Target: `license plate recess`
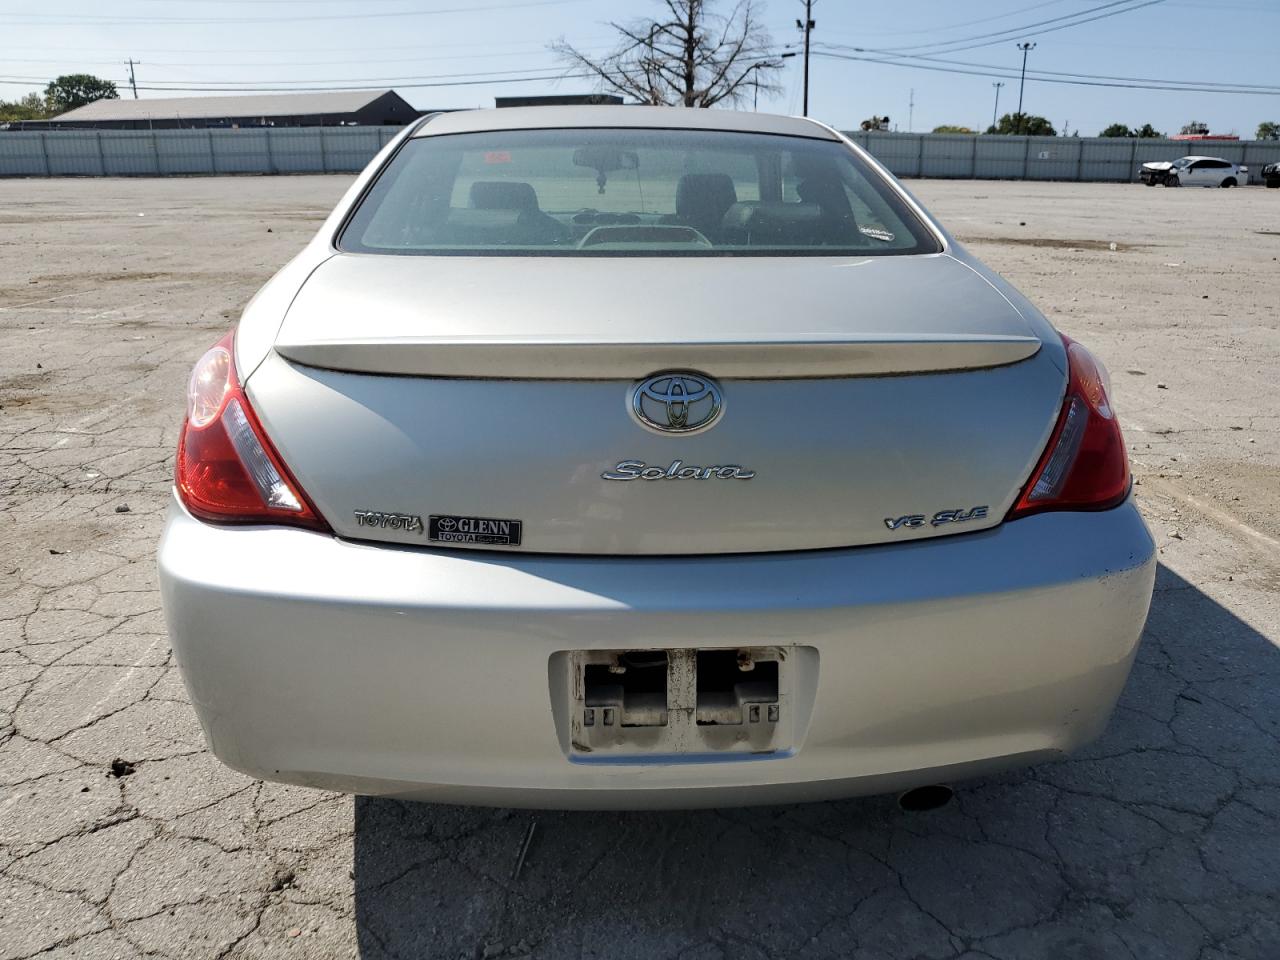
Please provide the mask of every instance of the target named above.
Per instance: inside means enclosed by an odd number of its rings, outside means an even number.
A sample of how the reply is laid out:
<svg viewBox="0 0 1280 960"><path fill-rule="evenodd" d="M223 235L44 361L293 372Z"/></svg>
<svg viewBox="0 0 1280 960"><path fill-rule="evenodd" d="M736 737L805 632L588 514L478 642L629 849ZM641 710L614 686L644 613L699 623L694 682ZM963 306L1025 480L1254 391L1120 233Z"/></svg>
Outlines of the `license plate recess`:
<svg viewBox="0 0 1280 960"><path fill-rule="evenodd" d="M603 650L570 651L554 656L551 666L557 724L571 760L582 762L639 759L745 759L791 755L810 710L818 656L812 648L788 646ZM802 694L797 698L797 674Z"/></svg>

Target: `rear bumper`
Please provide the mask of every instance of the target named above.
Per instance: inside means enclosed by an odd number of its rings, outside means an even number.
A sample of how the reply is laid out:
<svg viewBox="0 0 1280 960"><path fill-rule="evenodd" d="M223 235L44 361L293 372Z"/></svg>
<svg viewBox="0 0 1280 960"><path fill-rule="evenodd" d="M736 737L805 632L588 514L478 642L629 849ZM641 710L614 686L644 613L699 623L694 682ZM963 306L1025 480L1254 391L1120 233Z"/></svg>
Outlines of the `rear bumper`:
<svg viewBox="0 0 1280 960"><path fill-rule="evenodd" d="M973 534L891 546L752 556L617 559L428 551L351 543L297 529L211 527L172 507L159 552L163 600L172 643L210 747L225 763L259 777L347 791L451 802L560 807L682 807L807 800L889 791L1051 758L1076 748L1101 733L1127 676L1152 595L1155 545L1131 500L1110 512L1042 514ZM556 717L555 654L573 650L790 645L816 652L806 724L788 755L741 755L719 762L574 763Z"/></svg>

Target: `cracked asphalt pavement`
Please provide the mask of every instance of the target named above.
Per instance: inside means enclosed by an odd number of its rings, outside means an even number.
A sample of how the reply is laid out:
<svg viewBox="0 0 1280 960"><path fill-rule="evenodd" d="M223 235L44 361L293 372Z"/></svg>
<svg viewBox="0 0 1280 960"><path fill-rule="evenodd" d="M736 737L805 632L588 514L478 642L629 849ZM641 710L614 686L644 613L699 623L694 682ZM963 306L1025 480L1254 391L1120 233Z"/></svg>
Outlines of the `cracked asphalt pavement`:
<svg viewBox="0 0 1280 960"><path fill-rule="evenodd" d="M1280 405L1280 236L1274 234L1280 191L1146 191L1140 186L920 181L909 184L959 236L1039 303L1062 329L1094 346L1110 367L1135 466L1138 497L1160 546L1160 570L1148 629L1131 679L1106 736L1072 760L960 785L949 807L905 814L890 796L812 805L677 813L555 813L446 807L349 797L252 781L219 765L206 751L164 636L153 557L168 492L186 377L195 358L228 327L259 284L298 249L350 180L344 177L0 181L0 958L252 957L819 958L1280 958Z"/></svg>

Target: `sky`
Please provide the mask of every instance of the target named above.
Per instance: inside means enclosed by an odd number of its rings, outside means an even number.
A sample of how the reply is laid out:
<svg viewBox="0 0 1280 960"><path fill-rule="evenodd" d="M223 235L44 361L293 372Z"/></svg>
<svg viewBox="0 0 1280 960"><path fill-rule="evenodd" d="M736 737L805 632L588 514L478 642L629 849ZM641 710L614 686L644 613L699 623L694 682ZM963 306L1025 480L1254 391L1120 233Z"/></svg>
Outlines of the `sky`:
<svg viewBox="0 0 1280 960"><path fill-rule="evenodd" d="M1023 102L1026 112L1046 116L1057 129L1093 136L1114 121L1173 133L1193 118L1210 124L1213 131L1251 137L1260 120L1280 121L1280 74L1275 40L1280 36L1280 0L995 0L961 3L951 0L814 0L809 114L844 130L873 115L888 115L896 129L929 130L942 123L982 128L991 122L999 78L1000 113L1017 108L1021 42L1032 42ZM610 21L629 22L661 11L655 0L111 0L60 0L55 4L0 0L0 99L15 99L62 73L88 72L112 80L128 98L129 58L135 59L139 97L189 96L238 90L371 87L396 89L418 108L493 106L494 96L584 92L598 89L587 79L554 79L566 69L546 47L560 37L594 54L609 50L615 39ZM767 0L756 7L778 53L797 50L803 0ZM801 56L785 58L777 96L760 96L759 110L790 114L801 112ZM1112 84L1142 83L1154 89L1045 82L1049 77ZM1179 89L1172 85L1211 87L1214 92Z"/></svg>

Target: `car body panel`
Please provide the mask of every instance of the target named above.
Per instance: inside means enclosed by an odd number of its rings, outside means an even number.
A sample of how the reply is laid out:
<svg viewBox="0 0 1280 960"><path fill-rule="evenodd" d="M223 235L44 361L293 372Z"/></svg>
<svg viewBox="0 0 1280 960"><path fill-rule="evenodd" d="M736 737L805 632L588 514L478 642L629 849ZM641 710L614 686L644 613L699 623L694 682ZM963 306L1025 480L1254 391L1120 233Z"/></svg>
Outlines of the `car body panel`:
<svg viewBox="0 0 1280 960"><path fill-rule="evenodd" d="M975 534L915 544L751 556L592 560L374 547L283 527L220 528L197 522L174 504L160 549L161 591L178 662L211 747L222 760L250 775L319 787L434 801L568 807L677 807L789 801L882 792L1059 756L1098 736L1125 681L1147 610L1155 569L1155 546L1131 501L1107 512L1039 514ZM728 647L798 643L817 652L809 722L794 751L707 764L661 756L644 763L572 763L557 710L568 706L549 669L553 656L575 649Z"/></svg>
<svg viewBox="0 0 1280 960"><path fill-rule="evenodd" d="M436 115L429 124L419 125L411 135L421 137L499 130L532 129L612 128L691 129L770 134L832 140L840 140L840 135L824 125L802 118L754 112L721 110L673 110L666 106L612 105L546 106L504 108L498 111L460 110Z"/></svg>
<svg viewBox="0 0 1280 960"><path fill-rule="evenodd" d="M1005 517L1055 430L1069 371L1064 343L1035 305L956 242L877 161L836 131L810 120L718 111L594 107L435 114L407 127L356 180L311 242L247 305L234 341L235 365L267 442L333 528L323 532L264 524L218 525L195 519L175 500L159 549L160 584L172 645L208 742L217 757L253 776L323 788L434 801L558 807L684 807L822 799L893 790L1060 757L1100 734L1129 671L1152 592L1156 548L1131 499L1114 508ZM387 257L339 252L337 240L352 210L409 138L496 129L601 126L726 130L837 141L862 158L938 238L939 253L874 257ZM692 664L700 651L774 651L787 658L786 741L711 754L662 749L585 756L575 738L582 700L563 666L624 651L661 651ZM632 391L662 369L690 369L723 388L719 421L691 434L666 433L636 417ZM519 544L445 547L423 535L432 515L521 520ZM651 480L609 480L624 460L667 467ZM690 464L736 464L734 471L681 480ZM398 520L370 526L356 512Z"/></svg>
<svg viewBox="0 0 1280 960"><path fill-rule="evenodd" d="M1005 298L951 256L743 258L606 258L584 265L580 259L514 257L497 264L489 257L424 258L338 254L317 267L295 297L275 341L276 352L299 363L331 369L411 376L632 379L668 368L702 369L716 377L800 377L910 373L995 366L1027 359L1042 346L1036 332ZM643 299L630 293L646 287Z"/></svg>
<svg viewBox="0 0 1280 960"><path fill-rule="evenodd" d="M339 535L420 545L428 542L422 524L367 526L358 510L426 518L431 515L497 518L523 523L522 551L601 554L686 554L808 549L926 538L998 524L1022 488L1056 422L1066 381L1046 356L992 369L912 376L723 380L724 414L713 428L691 435L659 434L636 423L629 409L632 379L544 380L392 377L303 368L275 355L264 362L248 384L249 396L275 445L320 512ZM668 469L678 459L684 467L734 465L754 474L750 479L694 478L610 482L601 475L628 460ZM931 520L939 511L979 509L982 515L961 523ZM890 529L886 521L922 514L928 523Z"/></svg>

